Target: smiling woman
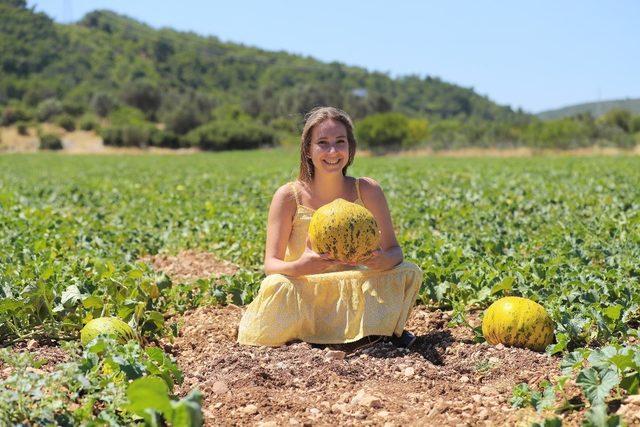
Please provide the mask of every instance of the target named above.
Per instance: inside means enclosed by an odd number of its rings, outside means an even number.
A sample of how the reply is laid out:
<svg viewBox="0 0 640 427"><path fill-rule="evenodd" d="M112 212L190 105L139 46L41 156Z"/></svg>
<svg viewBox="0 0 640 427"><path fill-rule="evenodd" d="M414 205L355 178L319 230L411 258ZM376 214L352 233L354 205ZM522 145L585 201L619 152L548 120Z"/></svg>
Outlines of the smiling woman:
<svg viewBox="0 0 640 427"><path fill-rule="evenodd" d="M422 272L415 264L403 262L402 250L397 242L385 196L377 182L370 178L354 178L347 175L347 170L354 160L356 145L352 121L346 113L333 107L323 107L312 110L308 115L301 139L300 173L297 181L285 184L276 191L269 210L264 268L268 275L262 283L258 295L248 307L240 323L238 340L241 344L278 346L294 340L325 344L353 342L368 336L402 336L406 338L402 345L409 346L415 337L402 330L416 298L422 281ZM308 235L310 221L315 210L338 199L343 199L365 207L371 212L380 230L380 246L361 262L346 263L312 251Z"/></svg>

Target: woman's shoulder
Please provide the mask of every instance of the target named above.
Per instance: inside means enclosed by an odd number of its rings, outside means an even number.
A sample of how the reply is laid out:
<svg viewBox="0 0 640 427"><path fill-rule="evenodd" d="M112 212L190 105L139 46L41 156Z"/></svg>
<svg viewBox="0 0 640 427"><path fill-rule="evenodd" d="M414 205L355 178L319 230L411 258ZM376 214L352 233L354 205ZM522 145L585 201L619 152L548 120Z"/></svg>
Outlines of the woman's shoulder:
<svg viewBox="0 0 640 427"><path fill-rule="evenodd" d="M369 177L357 177L359 187L361 194L367 194L372 195L378 193L382 191L380 184L374 179Z"/></svg>
<svg viewBox="0 0 640 427"><path fill-rule="evenodd" d="M277 203L286 209L288 208L295 209L297 204L296 199L296 190L294 182L287 182L279 187L275 192L273 198L273 203Z"/></svg>

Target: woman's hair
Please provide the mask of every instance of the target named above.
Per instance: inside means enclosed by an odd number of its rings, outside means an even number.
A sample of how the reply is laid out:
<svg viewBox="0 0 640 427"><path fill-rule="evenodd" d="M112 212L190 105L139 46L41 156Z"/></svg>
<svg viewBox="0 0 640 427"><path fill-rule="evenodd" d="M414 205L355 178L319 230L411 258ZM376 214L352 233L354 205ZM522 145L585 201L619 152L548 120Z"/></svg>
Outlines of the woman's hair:
<svg viewBox="0 0 640 427"><path fill-rule="evenodd" d="M305 118L305 124L301 135L300 164L300 169L298 179L303 182L310 183L314 175L314 167L310 155L310 150L312 133L315 126L327 120L334 120L343 124L346 130L349 149L349 156L347 164L342 170L343 175L346 175L347 168L352 164L356 150L356 141L353 128L353 122L347 113L335 107L316 107L309 112Z"/></svg>

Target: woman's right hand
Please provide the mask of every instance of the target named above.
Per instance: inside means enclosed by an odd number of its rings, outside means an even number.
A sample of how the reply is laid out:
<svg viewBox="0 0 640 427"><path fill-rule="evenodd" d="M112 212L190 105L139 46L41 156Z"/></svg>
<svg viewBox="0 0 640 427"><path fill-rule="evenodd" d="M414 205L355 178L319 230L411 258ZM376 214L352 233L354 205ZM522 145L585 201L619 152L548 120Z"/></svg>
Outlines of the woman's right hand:
<svg viewBox="0 0 640 427"><path fill-rule="evenodd" d="M331 268L342 264L341 262L331 259L327 254L318 254L311 248L311 244L308 235L307 237L305 250L296 262L298 265L299 275L319 274L324 272Z"/></svg>

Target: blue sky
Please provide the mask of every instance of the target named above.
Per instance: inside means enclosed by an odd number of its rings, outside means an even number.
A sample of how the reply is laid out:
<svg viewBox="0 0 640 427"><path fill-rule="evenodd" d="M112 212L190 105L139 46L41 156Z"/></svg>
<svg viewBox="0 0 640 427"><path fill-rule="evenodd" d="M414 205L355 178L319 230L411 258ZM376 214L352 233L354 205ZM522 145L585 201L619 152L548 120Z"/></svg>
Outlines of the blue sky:
<svg viewBox="0 0 640 427"><path fill-rule="evenodd" d="M187 0L166 2L146 0L29 0L28 4L62 22L76 21L90 10L108 9L130 16L155 27L170 27L271 50L282 50L311 56L326 61L337 61L388 73L392 76L411 74L438 76L446 81L472 88L498 102L534 112L582 102L623 98L640 98L640 1L630 0L597 1L593 0L489 1L456 0L439 2L406 0L389 1L371 0L367 1L329 0L318 2L305 2L288 0L254 1L221 1Z"/></svg>

